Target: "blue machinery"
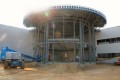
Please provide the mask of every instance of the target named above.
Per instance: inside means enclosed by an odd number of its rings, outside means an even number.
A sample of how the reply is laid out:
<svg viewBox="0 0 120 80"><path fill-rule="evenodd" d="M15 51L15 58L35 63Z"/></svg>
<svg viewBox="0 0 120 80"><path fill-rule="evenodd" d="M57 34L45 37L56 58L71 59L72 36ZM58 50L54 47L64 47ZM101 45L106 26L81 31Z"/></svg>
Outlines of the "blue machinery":
<svg viewBox="0 0 120 80"><path fill-rule="evenodd" d="M15 67L20 66L18 67L24 68L24 58L25 60L25 58L30 59L33 61L40 62L40 58L38 57L36 58L25 54L21 54L21 56L23 59L8 59L10 60L6 59L6 52L11 52L8 54L14 54L12 53L18 54L17 51L9 49L8 47L3 47L1 50L1 55L0 56L2 61L4 61L4 68L6 69L8 67Z"/></svg>
<svg viewBox="0 0 120 80"><path fill-rule="evenodd" d="M1 50L1 60L4 60L6 55L6 52L17 52L17 51L9 49L8 47L3 47ZM30 59L33 61L40 62L40 57L38 57L36 58L25 54L21 54L21 56L25 58Z"/></svg>

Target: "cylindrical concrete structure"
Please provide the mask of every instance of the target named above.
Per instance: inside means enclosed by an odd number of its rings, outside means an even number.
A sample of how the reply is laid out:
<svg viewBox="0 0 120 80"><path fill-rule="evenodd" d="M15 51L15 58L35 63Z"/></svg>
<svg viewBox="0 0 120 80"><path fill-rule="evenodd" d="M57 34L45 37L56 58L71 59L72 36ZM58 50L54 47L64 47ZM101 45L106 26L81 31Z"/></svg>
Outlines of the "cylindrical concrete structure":
<svg viewBox="0 0 120 80"><path fill-rule="evenodd" d="M93 9L84 7L76 6L53 6L44 11L32 13L25 16L24 20L23 22L25 26L30 27L35 27L34 31L33 29L34 35L34 39L35 43L34 46L35 56L40 56L42 60L42 61L46 63L50 61L53 62L55 61L60 62L80 62L78 63L83 64L86 62L95 62L95 39L94 41L95 33L95 29L98 27L103 27L106 23L106 17L100 12Z"/></svg>

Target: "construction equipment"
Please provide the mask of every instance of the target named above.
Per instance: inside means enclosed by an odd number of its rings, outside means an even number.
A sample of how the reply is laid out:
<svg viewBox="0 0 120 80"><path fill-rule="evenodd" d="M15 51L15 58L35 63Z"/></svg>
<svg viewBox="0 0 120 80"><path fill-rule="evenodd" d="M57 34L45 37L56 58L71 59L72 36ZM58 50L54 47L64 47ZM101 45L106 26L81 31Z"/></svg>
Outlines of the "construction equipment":
<svg viewBox="0 0 120 80"><path fill-rule="evenodd" d="M17 51L12 50L7 47L2 47L1 50L1 60L4 61L6 57L6 52L17 52Z"/></svg>
<svg viewBox="0 0 120 80"><path fill-rule="evenodd" d="M33 60L31 61L35 61L39 62L40 60L39 56L38 58L35 58L31 56L24 54L21 53L14 50L10 49L7 47L3 47L1 50L1 59L4 63L4 69L7 69L9 67L21 67L23 70L25 65L24 59L27 58Z"/></svg>
<svg viewBox="0 0 120 80"><path fill-rule="evenodd" d="M14 68L18 67L22 67L20 68L24 69L24 58L23 60L20 52L6 52L6 56L4 60L4 69L7 69L9 67L16 67Z"/></svg>

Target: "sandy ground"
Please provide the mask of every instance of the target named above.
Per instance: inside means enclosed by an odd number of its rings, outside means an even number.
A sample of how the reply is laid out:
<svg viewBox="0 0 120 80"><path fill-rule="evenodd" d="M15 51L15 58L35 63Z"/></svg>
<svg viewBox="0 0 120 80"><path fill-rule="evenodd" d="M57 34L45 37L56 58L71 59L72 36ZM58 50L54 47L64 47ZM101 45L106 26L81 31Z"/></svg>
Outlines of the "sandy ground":
<svg viewBox="0 0 120 80"><path fill-rule="evenodd" d="M53 64L43 65L39 65L36 63L28 63L27 62L26 67L24 70L17 68L19 69L8 69L4 70L3 68L3 64L0 64L0 80L120 80L120 66L114 66L111 64L94 64L83 67L85 68L79 69L77 64L73 65L74 64L57 64L51 65Z"/></svg>

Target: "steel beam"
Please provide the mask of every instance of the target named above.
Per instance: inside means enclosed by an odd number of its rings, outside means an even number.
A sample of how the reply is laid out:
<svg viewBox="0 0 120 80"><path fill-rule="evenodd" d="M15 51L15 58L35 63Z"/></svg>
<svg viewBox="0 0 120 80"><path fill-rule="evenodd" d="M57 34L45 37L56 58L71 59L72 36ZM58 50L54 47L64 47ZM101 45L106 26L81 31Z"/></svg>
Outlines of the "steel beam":
<svg viewBox="0 0 120 80"><path fill-rule="evenodd" d="M94 27L90 28L92 29L92 42L93 48L92 46L93 54L93 62L96 62L96 57L95 44L95 34Z"/></svg>
<svg viewBox="0 0 120 80"><path fill-rule="evenodd" d="M45 29L45 63L48 63L48 52L49 54L48 48L49 50L48 45L48 22L46 22Z"/></svg>
<svg viewBox="0 0 120 80"><path fill-rule="evenodd" d="M91 32L91 27L89 22L88 30L89 32L88 31L89 37L89 61L91 64L92 60L91 62L92 56L91 58L92 54L92 49L91 51L92 47L91 49L92 45L92 39L91 35L92 37Z"/></svg>
<svg viewBox="0 0 120 80"><path fill-rule="evenodd" d="M64 19L64 15L63 18L63 39L65 36L64 32L65 34L65 28Z"/></svg>
<svg viewBox="0 0 120 80"><path fill-rule="evenodd" d="M75 29L76 19L75 22L73 24L73 37L75 40ZM75 48L76 44L74 42L74 54L73 52L74 56L74 61L75 63L76 53L76 46Z"/></svg>
<svg viewBox="0 0 120 80"><path fill-rule="evenodd" d="M79 44L79 65L83 64L83 58L82 60L83 56L83 50L82 47L83 49L82 41L83 43L82 39L83 41L82 37L82 33L83 35L82 30L82 24L81 26L82 21L80 19L79 26L79 39L80 37L79 41L80 39Z"/></svg>
<svg viewBox="0 0 120 80"><path fill-rule="evenodd" d="M55 56L54 45L55 43L53 41L52 45L52 54L53 54L52 58L52 62L54 62L54 54ZM53 28L53 39L54 41L55 35L55 28L54 26ZM55 26L55 22L54 25ZM50 42L50 41L49 40L49 42Z"/></svg>
<svg viewBox="0 0 120 80"><path fill-rule="evenodd" d="M83 61L82 59L83 62L82 62L84 65L84 57L85 59L84 55L85 57L84 48L84 44L85 46L84 41L84 25L82 21L81 20L82 32L82 57Z"/></svg>

